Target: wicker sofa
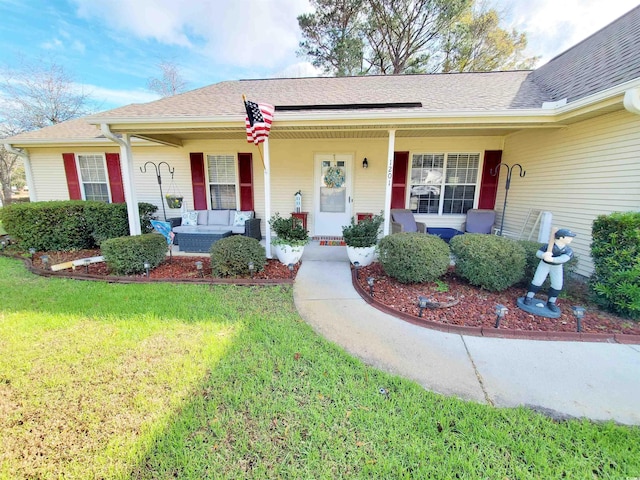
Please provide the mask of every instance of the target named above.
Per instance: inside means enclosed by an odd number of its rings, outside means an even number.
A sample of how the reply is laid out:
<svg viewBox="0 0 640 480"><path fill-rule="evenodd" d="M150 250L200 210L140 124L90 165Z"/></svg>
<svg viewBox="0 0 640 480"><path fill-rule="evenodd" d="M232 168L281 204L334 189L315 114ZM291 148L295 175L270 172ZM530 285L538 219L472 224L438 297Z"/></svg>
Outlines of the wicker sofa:
<svg viewBox="0 0 640 480"><path fill-rule="evenodd" d="M183 213L182 217L169 218L167 220L170 224L175 235L173 244L180 245L180 237L191 236L197 235L206 243L208 235L213 242L218 239L223 232L231 232L231 234L239 234L254 238L258 240L262 239L260 227L261 219L255 217L254 211L247 212L232 210L196 210Z"/></svg>

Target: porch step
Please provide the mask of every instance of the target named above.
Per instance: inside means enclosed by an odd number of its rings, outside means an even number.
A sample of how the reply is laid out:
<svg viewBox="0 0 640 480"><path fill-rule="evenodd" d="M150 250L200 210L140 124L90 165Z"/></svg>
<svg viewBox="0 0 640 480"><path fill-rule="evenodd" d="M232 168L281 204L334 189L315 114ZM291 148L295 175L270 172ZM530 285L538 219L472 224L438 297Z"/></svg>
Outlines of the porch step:
<svg viewBox="0 0 640 480"><path fill-rule="evenodd" d="M346 245L342 236L314 236L311 241L316 241L322 246L344 246Z"/></svg>

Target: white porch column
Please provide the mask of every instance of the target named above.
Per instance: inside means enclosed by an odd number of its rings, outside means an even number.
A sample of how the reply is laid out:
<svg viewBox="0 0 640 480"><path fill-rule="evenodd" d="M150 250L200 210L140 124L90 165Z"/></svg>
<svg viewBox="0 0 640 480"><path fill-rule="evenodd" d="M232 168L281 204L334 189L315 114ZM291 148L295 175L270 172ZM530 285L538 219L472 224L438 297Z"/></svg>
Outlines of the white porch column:
<svg viewBox="0 0 640 480"><path fill-rule="evenodd" d="M120 145L121 155L120 153L121 168L123 176L123 183L129 223L130 232L130 236L141 235L141 229L140 216L138 206L137 196L133 181L133 157L131 147L131 140L128 134L124 136L124 143Z"/></svg>
<svg viewBox="0 0 640 480"><path fill-rule="evenodd" d="M263 158L264 164L264 204L265 226L265 244L266 256L270 259L272 258L271 247L271 228L269 224L269 220L271 216L271 195L270 172L269 138L267 137L264 142L264 154Z"/></svg>
<svg viewBox="0 0 640 480"><path fill-rule="evenodd" d="M394 163L395 139L395 130L389 130L388 153L388 159L386 175L385 203L384 206L384 218L383 235L390 235L390 206L392 194L393 169Z"/></svg>
<svg viewBox="0 0 640 480"><path fill-rule="evenodd" d="M8 152L18 156L22 159L25 171L26 182L29 189L30 202L37 202L37 194L34 182L31 164L29 155L27 150L14 148L9 144L4 144L5 150Z"/></svg>
<svg viewBox="0 0 640 480"><path fill-rule="evenodd" d="M127 210L130 233L130 236L141 235L141 228L137 197L133 182L133 157L131 147L131 138L128 134L120 138L113 134L107 124L101 124L101 130L105 136L116 143L120 146L120 157L121 169L123 180L123 185Z"/></svg>

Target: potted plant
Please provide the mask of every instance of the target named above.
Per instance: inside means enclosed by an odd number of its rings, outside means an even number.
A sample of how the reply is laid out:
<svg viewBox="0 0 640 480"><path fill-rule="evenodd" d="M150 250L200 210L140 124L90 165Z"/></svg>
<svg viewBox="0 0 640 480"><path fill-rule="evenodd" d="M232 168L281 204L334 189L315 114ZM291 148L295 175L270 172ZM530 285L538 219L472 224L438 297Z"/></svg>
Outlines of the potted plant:
<svg viewBox="0 0 640 480"><path fill-rule="evenodd" d="M278 212L270 218L269 223L276 235L270 242L279 261L286 265L298 263L304 251L304 247L309 241L308 230L303 227L302 222L298 219L293 217L285 218L280 217Z"/></svg>
<svg viewBox="0 0 640 480"><path fill-rule="evenodd" d="M167 204L170 209L175 209L180 208L182 207L183 197L169 194L165 195L165 196Z"/></svg>
<svg viewBox="0 0 640 480"><path fill-rule="evenodd" d="M342 227L343 237L347 247L347 255L352 263L358 262L361 267L370 265L376 259L376 247L380 228L385 218L381 214L362 219L356 223L353 217L350 224Z"/></svg>

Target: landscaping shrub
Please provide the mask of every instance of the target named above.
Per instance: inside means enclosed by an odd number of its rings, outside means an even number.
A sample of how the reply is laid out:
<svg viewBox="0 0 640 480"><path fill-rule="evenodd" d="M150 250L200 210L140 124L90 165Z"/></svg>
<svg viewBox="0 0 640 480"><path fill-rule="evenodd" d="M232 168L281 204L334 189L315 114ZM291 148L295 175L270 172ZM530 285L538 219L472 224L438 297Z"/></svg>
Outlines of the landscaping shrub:
<svg viewBox="0 0 640 480"><path fill-rule="evenodd" d="M593 222L592 231L591 255L594 263L594 273L590 280L589 287L595 301L604 308L615 313L634 319L640 319L640 212L617 212L609 215L598 216Z"/></svg>
<svg viewBox="0 0 640 480"><path fill-rule="evenodd" d="M165 259L167 251L167 243L165 237L159 234L148 234L107 239L102 242L101 248L101 252L105 259L105 261L111 272L117 275L124 275L145 273L144 262L149 262L151 268L155 268Z"/></svg>
<svg viewBox="0 0 640 480"><path fill-rule="evenodd" d="M456 264L455 271L457 275L466 280L471 284L490 291L502 291L515 284L523 278L525 270L525 250L517 241L500 236L481 234L466 234L453 237L450 242L451 251L454 255Z"/></svg>
<svg viewBox="0 0 640 480"><path fill-rule="evenodd" d="M525 240L519 240L518 243L525 249L525 263L524 274L519 284L526 287L532 280L540 260L536 255L536 253L544 244L537 242ZM571 275L576 272L578 261L578 256L574 253L573 258L563 265L563 292L565 292L566 288L570 281ZM550 280L548 276L541 287L541 290L547 290L550 284Z"/></svg>
<svg viewBox="0 0 640 480"><path fill-rule="evenodd" d="M235 235L221 239L213 244L210 251L212 275L220 277L245 276L249 274L249 262L253 262L256 272L264 270L266 262L266 257L265 248L261 245L257 239L240 235Z"/></svg>
<svg viewBox="0 0 640 480"><path fill-rule="evenodd" d="M434 281L446 273L450 264L449 249L448 245L437 236L428 234L403 232L389 235L381 239L379 243L379 261L385 273L403 283L420 283Z"/></svg>
<svg viewBox="0 0 640 480"><path fill-rule="evenodd" d="M41 251L54 250L64 251L97 247L104 239L125 236L129 234L126 204L110 204L92 201L49 201L19 204L13 203L0 210L0 217L6 230L18 243L22 249L34 248ZM144 233L152 231L150 220L157 207L147 203L139 203L139 209L142 229Z"/></svg>
<svg viewBox="0 0 640 480"><path fill-rule="evenodd" d="M375 246L377 244L379 231L384 221L384 217L380 214L367 218L361 219L356 223L355 219L352 217L349 225L342 227L343 238L346 244L351 247L359 248Z"/></svg>
<svg viewBox="0 0 640 480"><path fill-rule="evenodd" d="M90 235L84 215L85 201L52 201L51 202L13 203L3 208L1 214L4 227L10 236L14 238L22 249L34 248L38 250L68 250L89 248L93 247L93 241Z"/></svg>

